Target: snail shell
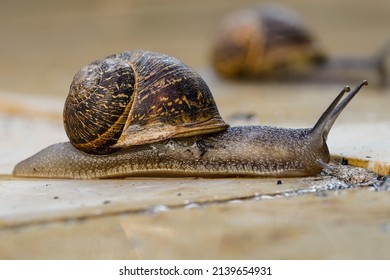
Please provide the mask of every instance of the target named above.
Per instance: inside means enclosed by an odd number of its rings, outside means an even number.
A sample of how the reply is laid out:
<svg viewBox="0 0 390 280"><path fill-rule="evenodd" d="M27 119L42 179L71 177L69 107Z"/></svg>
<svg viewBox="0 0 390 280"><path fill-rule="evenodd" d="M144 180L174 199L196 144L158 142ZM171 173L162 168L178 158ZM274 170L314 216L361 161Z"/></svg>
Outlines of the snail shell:
<svg viewBox="0 0 390 280"><path fill-rule="evenodd" d="M118 148L126 148L155 142L170 138L184 137L221 131L226 130L228 126L221 117L208 86L198 74L186 65L174 58L161 54L148 51L129 51L110 56L104 59L95 61L81 69L74 77L64 108L64 126L69 139L75 147L86 152L97 154L109 153Z"/></svg>
<svg viewBox="0 0 390 280"><path fill-rule="evenodd" d="M323 52L316 42L314 37L310 30L305 25L300 17L292 11L284 7L276 5L271 5L259 4L252 7L236 11L226 17L222 22L212 53L212 64L214 68L221 76L230 77L257 77L279 75L284 75L284 73L290 73L297 76L300 73L309 71L313 65L317 65L325 60L325 56Z"/></svg>

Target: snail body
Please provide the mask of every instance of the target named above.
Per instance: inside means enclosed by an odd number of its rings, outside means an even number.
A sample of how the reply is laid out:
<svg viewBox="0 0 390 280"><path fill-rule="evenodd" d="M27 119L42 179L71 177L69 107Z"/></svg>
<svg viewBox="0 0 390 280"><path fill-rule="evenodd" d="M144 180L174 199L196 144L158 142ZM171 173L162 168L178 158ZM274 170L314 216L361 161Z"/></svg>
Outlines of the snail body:
<svg viewBox="0 0 390 280"><path fill-rule="evenodd" d="M344 93L350 90L345 87L324 113L313 128L301 129L293 129L264 126L247 126L229 127L220 116L216 105L206 84L194 71L177 60L160 54L144 51L133 51L119 54L92 63L83 69L76 75L70 88L70 93L65 103L64 116L65 129L71 141L52 145L16 165L13 172L14 176L44 177L53 178L109 178L135 176L189 176L212 177L246 176L287 177L317 175L330 158L326 140L333 123L344 108L366 82L364 81L342 100ZM144 60L140 69L151 68L141 75L133 65L135 58ZM160 117L158 113L167 114L172 111L172 117ZM119 107L121 113L113 113L114 107ZM112 67L117 59L120 67ZM193 111L201 111L199 116L193 115ZM95 109L93 104L96 100L99 109ZM109 101L112 96L120 102ZM127 91L131 92L129 98L125 96ZM109 139L107 135L114 135L113 140ZM84 126L92 124L92 130ZM130 71L136 72L131 79ZM102 110L109 106L107 113ZM171 128L176 124L180 129ZM127 65L131 66L132 70L127 70ZM105 120L111 124L101 124ZM130 99L125 103L122 98ZM87 119L79 119L86 115ZM173 71L178 66L178 72ZM132 138L132 131L136 136ZM144 112L135 114L131 112ZM146 138L151 134L151 139Z"/></svg>
<svg viewBox="0 0 390 280"><path fill-rule="evenodd" d="M323 167L320 162L329 162L329 154L316 149L307 154L307 149L312 149L308 130L293 130L268 127L256 126L252 127L232 127L223 132L200 137L189 137L166 140L129 149L125 149L106 155L95 155L82 152L68 142L53 145L43 150L17 167L16 175L26 174L42 177L78 178L105 178L135 176L178 176L217 177L246 176L289 177L314 175L320 172Z"/></svg>

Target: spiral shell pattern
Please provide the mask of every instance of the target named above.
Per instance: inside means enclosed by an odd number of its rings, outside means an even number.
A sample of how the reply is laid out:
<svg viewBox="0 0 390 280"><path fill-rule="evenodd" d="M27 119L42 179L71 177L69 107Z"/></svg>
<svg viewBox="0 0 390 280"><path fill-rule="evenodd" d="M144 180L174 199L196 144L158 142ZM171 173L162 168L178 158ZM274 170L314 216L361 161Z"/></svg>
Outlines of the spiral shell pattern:
<svg viewBox="0 0 390 280"><path fill-rule="evenodd" d="M66 131L72 144L78 148L89 153L108 153L118 148L128 148L133 146L156 142L166 139L199 135L226 130L228 126L221 117L209 88L200 76L186 65L174 58L161 54L142 50L119 53L94 62L80 70L74 78L64 109L64 122Z"/></svg>

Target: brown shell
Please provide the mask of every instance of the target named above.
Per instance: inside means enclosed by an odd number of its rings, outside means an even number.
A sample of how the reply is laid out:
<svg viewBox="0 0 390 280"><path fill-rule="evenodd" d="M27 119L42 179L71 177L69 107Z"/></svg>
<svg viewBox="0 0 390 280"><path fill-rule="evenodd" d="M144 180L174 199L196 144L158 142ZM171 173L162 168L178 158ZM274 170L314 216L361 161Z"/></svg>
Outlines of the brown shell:
<svg viewBox="0 0 390 280"><path fill-rule="evenodd" d="M80 149L90 153L107 153L117 148L125 148L160 141L165 139L198 135L226 130L228 126L221 117L209 88L203 80L197 73L177 59L162 54L146 51L127 51L94 62L80 70L74 77L64 109L64 123L67 134L73 145Z"/></svg>
<svg viewBox="0 0 390 280"><path fill-rule="evenodd" d="M284 7L276 5L271 5L259 4L252 7L236 11L226 17L222 22L212 54L212 64L216 71L223 76L230 77L244 76L249 77L260 77L270 75L279 71L300 71L308 65L315 64L322 62L326 57L315 41L314 37L308 28L304 24L299 16L292 11Z"/></svg>

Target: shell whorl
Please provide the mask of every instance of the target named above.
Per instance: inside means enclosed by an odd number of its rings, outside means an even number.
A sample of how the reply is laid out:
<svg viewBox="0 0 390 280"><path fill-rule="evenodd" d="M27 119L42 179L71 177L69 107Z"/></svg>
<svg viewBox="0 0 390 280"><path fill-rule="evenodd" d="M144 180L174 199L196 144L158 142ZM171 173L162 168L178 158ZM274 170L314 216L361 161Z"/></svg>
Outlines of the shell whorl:
<svg viewBox="0 0 390 280"><path fill-rule="evenodd" d="M146 51L129 51L110 56L104 59L96 61L85 67L76 75L71 86L64 110L64 122L68 136L74 146L89 153L108 153L117 148L124 148L156 142L169 138L184 137L221 131L226 130L228 126L221 117L209 88L203 80L197 73L177 59L162 54Z"/></svg>
<svg viewBox="0 0 390 280"><path fill-rule="evenodd" d="M70 91L65 103L64 112L64 122L65 130L70 140L74 146L81 150L92 153L105 153L109 151L109 147L117 141L121 133L126 122L126 116L129 111L132 100L134 87L134 73L129 64L124 61L110 58L96 61L84 67L76 74L70 87Z"/></svg>

